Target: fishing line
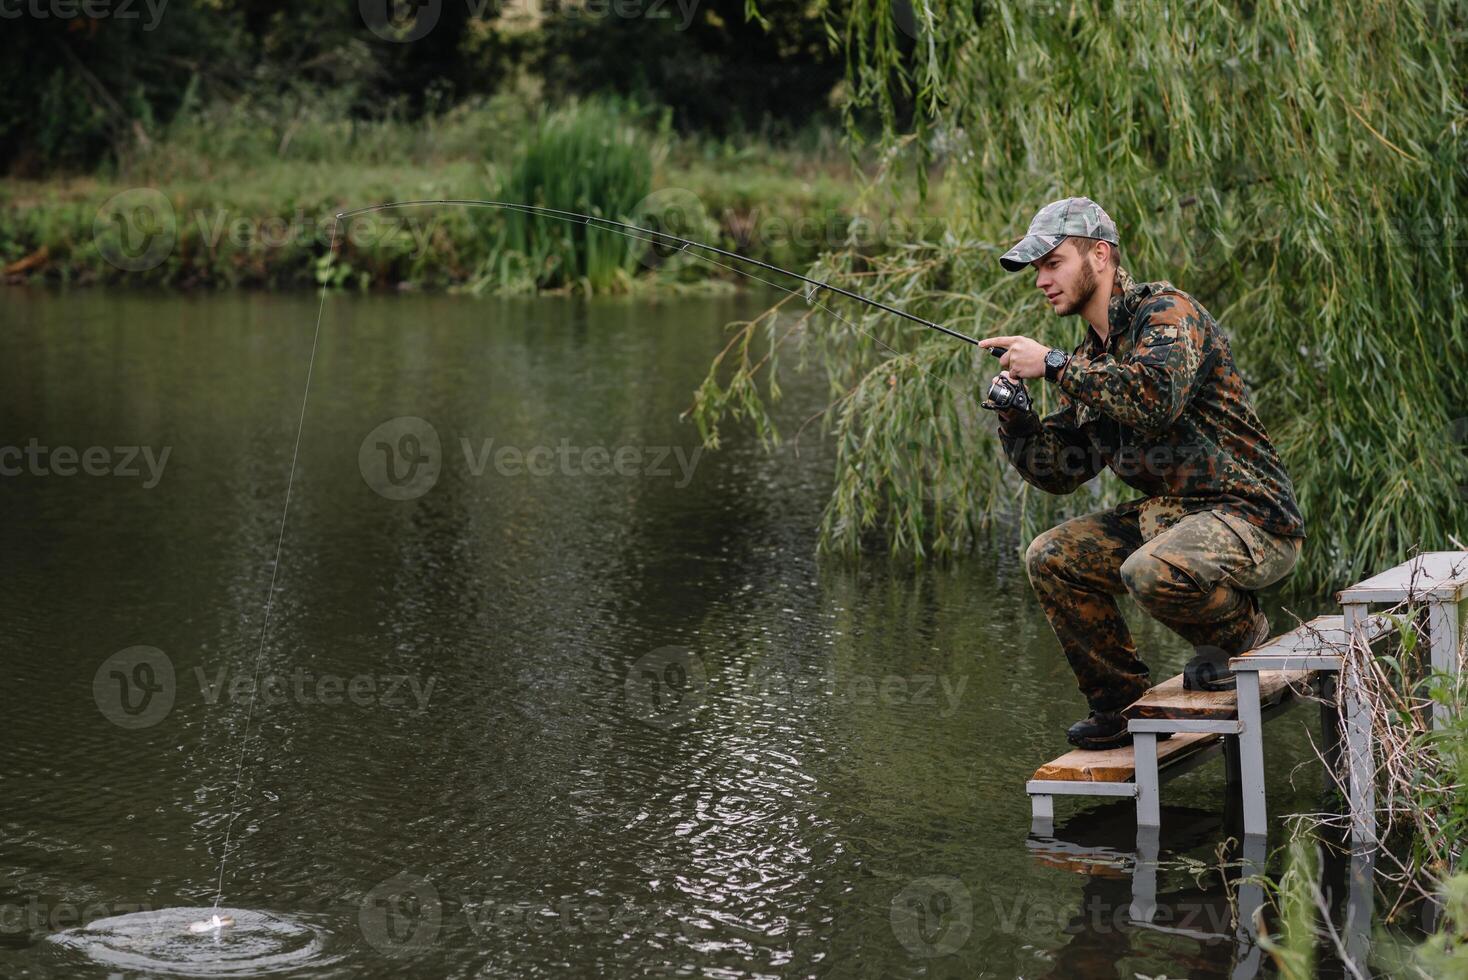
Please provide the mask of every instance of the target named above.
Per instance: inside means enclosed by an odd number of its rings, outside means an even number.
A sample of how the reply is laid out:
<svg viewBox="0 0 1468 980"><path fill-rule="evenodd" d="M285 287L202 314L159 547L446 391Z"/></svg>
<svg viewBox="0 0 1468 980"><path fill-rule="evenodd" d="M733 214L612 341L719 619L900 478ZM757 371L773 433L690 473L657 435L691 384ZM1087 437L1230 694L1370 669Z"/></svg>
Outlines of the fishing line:
<svg viewBox="0 0 1468 980"><path fill-rule="evenodd" d="M224 876L233 826L239 815L239 796L250 726L259 683L260 668L267 639L288 513L306 413L329 281L329 270L335 259L337 236L343 220L338 216L331 235L327 276L322 279L321 296L309 359L291 462L257 652L254 663L251 689L241 740L235 781L231 797L231 814L227 826L218 869L216 896L213 907L217 911L222 899ZM233 919L215 914L210 921L190 923L190 931L199 932L233 925Z"/></svg>
<svg viewBox="0 0 1468 980"><path fill-rule="evenodd" d="M510 202L463 200L420 200L384 203L337 213L332 231L326 274L322 277L321 294L308 363L267 597L252 675L252 684L240 745L228 820L217 876L214 911L220 907L233 827L240 814L239 800L250 728L273 606L288 515L330 279L330 271L335 262L339 233L346 219L383 210L421 206L464 206L508 210L595 227L650 244L676 244L692 257L794 295L801 295L809 305L820 308L898 357L902 353L836 311L814 299L820 290L827 290L977 346L976 338L849 290L759 260L704 243L597 216ZM796 290L690 250L690 246L806 282L809 290ZM190 932L216 931L234 924L232 918L215 914L211 919L189 924ZM1004 348L988 348L995 357L1003 356ZM938 378L943 385L953 387L946 379Z"/></svg>

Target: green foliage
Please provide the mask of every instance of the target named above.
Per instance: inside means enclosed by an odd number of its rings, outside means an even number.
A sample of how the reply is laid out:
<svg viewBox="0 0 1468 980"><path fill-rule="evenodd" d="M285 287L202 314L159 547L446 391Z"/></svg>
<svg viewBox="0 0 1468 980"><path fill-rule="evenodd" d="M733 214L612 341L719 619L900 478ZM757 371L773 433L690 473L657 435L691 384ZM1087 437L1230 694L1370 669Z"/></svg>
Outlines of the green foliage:
<svg viewBox="0 0 1468 980"><path fill-rule="evenodd" d="M771 5L758 20L749 17L746 0L702 0L698 3L623 0L623 9L639 12L639 16L607 16L591 4L582 15L547 18L535 65L552 91L562 95L583 95L609 91L672 109L674 125L680 130L746 136L752 131L784 133L803 126L815 117L834 122L829 97L842 72L841 58L828 38L827 21L844 7L845 0L831 0L817 4L787 3Z"/></svg>
<svg viewBox="0 0 1468 980"><path fill-rule="evenodd" d="M335 212L408 197L452 199L492 197L542 122L529 108L531 93L518 91L472 100L415 119L400 111L372 120L354 119L344 98L299 92L274 98L187 104L122 166L93 178L0 179L0 268L46 250L47 259L23 274L33 280L203 287L316 285L311 262L322 255ZM641 129L654 158L656 188L631 215L633 223L667 230L783 265L801 266L817 256L822 237L780 231L853 215L853 173L837 134L810 129L794 146L670 134L662 124L663 112L617 104L624 123ZM372 218L379 232L348 241L341 261L374 286L452 287L475 284L501 291L535 291L545 279L529 257L501 248L501 226L484 212L453 206L380 213ZM170 259L155 269L124 273L104 261L91 240L96 212L113 194L136 187L157 187L174 205L179 242ZM615 277L610 288L660 291L721 290L745 279L722 267L683 256L673 263L639 252L634 277ZM293 230L284 245L267 241L284 223Z"/></svg>
<svg viewBox="0 0 1468 980"><path fill-rule="evenodd" d="M26 175L66 170L86 171L100 164L126 165L135 153L146 153L192 102L238 102L287 110L279 116L283 124L308 122L317 112L304 102L324 91L353 118L366 121L399 114L415 119L496 91L526 57L530 40L495 30L501 4L432 4L433 28L410 43L392 43L372 33L358 4L302 4L276 0L174 0L166 4L20 4L0 35L0 167Z"/></svg>
<svg viewBox="0 0 1468 980"><path fill-rule="evenodd" d="M1468 519L1468 468L1458 420L1468 414L1465 195L1463 57L1468 3L1419 0L1366 7L1278 2L1255 4L968 3L923 0L907 23L911 48L892 4L856 2L843 26L853 111L864 106L884 120L884 188L911 162L922 185L929 161L944 159L956 188L948 232L876 259L838 250L818 268L921 315L984 335L1019 332L1070 349L1084 326L1049 316L1026 275L1006 276L995 261L1043 203L1080 193L1101 201L1121 228L1124 266L1140 280L1169 279L1198 298L1224 326L1261 416L1295 483L1309 533L1301 565L1286 587L1318 593L1398 562L1413 545L1445 547ZM933 397L935 364L966 380L951 397L965 404L994 371L976 355L952 351L953 341L872 312L842 309L878 346L845 330L803 332L796 343L820 349L844 410L830 420L840 447L838 483L823 524L828 547L857 551L868 528L901 550L948 552L974 543L962 529L993 519L1018 522L1026 539L1050 512L1012 478L977 480L937 460L964 459L973 467L996 466L991 422L967 429ZM1062 501L1062 514L1095 509L1118 499L1118 483ZM700 421L715 432L720 402L706 385ZM917 109L911 133L896 129L905 98ZM938 451L913 455L905 450L917 430Z"/></svg>
<svg viewBox="0 0 1468 980"><path fill-rule="evenodd" d="M1417 952L1417 968L1422 976L1445 980L1465 980L1468 976L1468 873L1461 873L1447 881L1442 891L1443 910L1440 928L1431 935Z"/></svg>
<svg viewBox="0 0 1468 980"><path fill-rule="evenodd" d="M1270 954L1281 976L1287 980L1310 980L1315 976L1316 944L1319 930L1318 844L1311 836L1294 836L1289 845L1285 869L1272 895L1279 914L1278 935L1270 935L1261 925L1260 944Z"/></svg>
<svg viewBox="0 0 1468 980"><path fill-rule="evenodd" d="M652 189L653 153L647 136L613 104L577 104L547 113L518 152L505 177L491 195L493 199L629 221ZM582 287L589 292L602 292L625 284L635 269L643 244L627 235L585 224L578 224L515 211L486 213L485 220L499 227L499 241L489 260L490 277L506 278L508 269L529 276L536 288Z"/></svg>

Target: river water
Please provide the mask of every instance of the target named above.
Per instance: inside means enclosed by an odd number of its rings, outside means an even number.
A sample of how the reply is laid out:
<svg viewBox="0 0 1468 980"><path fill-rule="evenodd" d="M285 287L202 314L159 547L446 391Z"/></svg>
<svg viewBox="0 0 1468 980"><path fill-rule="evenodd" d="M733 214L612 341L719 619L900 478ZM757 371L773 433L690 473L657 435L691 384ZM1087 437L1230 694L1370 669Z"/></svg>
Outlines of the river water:
<svg viewBox="0 0 1468 980"><path fill-rule="evenodd" d="M1238 939L1216 846L1232 832L1219 762L1167 785L1151 922L1132 915L1138 854L1130 804L1059 801L1054 834L1031 836L1025 778L1059 751L1082 702L1011 547L938 569L871 557L854 566L815 558L815 527L832 482L833 452L810 427L799 444L767 453L736 424L718 452L699 452L695 427L679 418L732 320L763 308L761 296L664 300L485 300L438 296L335 296L326 304L284 537L279 526L318 303L312 295L8 292L0 309L0 445L20 450L4 458L0 612L7 627L6 750L0 758L0 975L594 976L1247 976L1259 953ZM1271 812L1320 808L1320 770L1308 764L1313 710L1298 709L1268 729ZM1180 668L1185 644L1126 607L1158 676ZM787 434L824 403L823 379L789 379L778 415ZM230 834L220 907L238 916L235 929L189 939L184 927L213 906L225 833ZM278 538L282 548L267 636L260 638Z"/></svg>

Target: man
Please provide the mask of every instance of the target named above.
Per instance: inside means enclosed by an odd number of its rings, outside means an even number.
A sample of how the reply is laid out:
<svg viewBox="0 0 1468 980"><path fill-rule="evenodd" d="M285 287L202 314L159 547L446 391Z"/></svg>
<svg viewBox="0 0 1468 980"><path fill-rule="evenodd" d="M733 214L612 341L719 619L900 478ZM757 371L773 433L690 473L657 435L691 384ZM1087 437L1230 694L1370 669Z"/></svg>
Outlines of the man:
<svg viewBox="0 0 1468 980"><path fill-rule="evenodd" d="M1189 641L1196 653L1183 672L1188 689L1227 690L1235 685L1227 660L1265 641L1270 627L1255 592L1284 578L1296 564L1306 535L1291 482L1257 415L1232 358L1227 336L1198 302L1166 281L1138 283L1120 266L1116 226L1099 205L1086 198L1066 198L1040 209L1022 240L999 260L1011 272L1034 267L1037 286L1059 316L1080 315L1090 326L1083 341L1069 353L1024 336L987 337L979 346L1005 348L1000 364L1007 379L1040 379L1055 386L1059 409L1049 416L983 403L999 413L1001 442L1009 459L1026 481L1053 494L1071 493L1107 467L1143 497L1065 522L1035 538L1026 552L1028 575L1091 708L1090 716L1069 728L1067 739L1083 748L1110 748L1131 742L1121 710L1150 687L1149 669L1138 655L1114 597L1129 591L1143 610Z"/></svg>

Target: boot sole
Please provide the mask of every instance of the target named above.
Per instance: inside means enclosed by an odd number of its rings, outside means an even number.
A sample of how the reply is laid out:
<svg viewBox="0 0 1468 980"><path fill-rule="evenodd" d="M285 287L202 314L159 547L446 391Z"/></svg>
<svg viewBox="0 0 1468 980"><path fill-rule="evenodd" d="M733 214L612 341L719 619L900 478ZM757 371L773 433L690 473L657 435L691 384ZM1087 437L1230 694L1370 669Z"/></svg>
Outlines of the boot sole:
<svg viewBox="0 0 1468 980"><path fill-rule="evenodd" d="M1097 751L1123 747L1131 744L1133 740L1131 733L1124 731L1121 735L1100 739L1074 738L1067 735L1067 741L1078 748Z"/></svg>
<svg viewBox="0 0 1468 980"><path fill-rule="evenodd" d="M1123 747L1132 744L1133 738L1131 733L1125 731L1119 734L1102 739L1096 739L1074 738L1067 734L1067 743L1081 749L1098 751ZM1156 734L1158 742L1170 739L1174 733L1170 732L1160 732Z"/></svg>

